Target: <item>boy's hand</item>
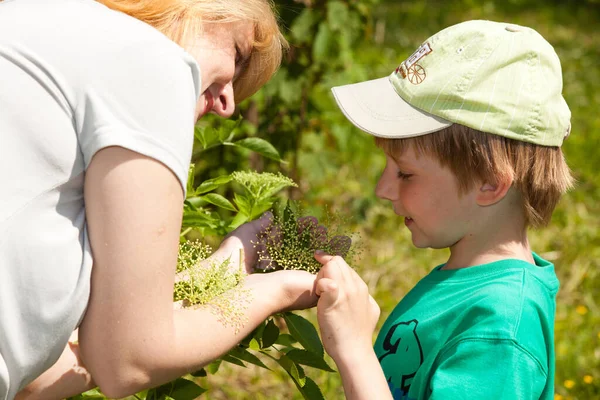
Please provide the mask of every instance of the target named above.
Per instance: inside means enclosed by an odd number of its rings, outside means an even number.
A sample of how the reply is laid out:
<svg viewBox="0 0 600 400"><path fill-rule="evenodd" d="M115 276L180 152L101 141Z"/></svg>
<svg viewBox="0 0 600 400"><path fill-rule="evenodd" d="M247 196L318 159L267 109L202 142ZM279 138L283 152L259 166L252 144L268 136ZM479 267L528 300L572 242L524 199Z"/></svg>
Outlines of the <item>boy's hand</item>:
<svg viewBox="0 0 600 400"><path fill-rule="evenodd" d="M318 274L316 284L316 293L319 298L317 305L317 315L323 343L326 350L337 364L355 361L362 354L372 353L372 337L380 312L379 306L369 294L367 285L360 277L341 257L328 255L317 251L314 256L323 266Z"/></svg>

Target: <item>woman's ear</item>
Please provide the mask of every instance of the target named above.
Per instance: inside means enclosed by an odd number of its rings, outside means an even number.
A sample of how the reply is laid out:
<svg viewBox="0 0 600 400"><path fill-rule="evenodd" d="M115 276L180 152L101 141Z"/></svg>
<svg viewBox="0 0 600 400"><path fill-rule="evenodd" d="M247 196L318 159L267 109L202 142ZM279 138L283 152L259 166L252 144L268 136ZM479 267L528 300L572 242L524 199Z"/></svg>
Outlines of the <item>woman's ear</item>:
<svg viewBox="0 0 600 400"><path fill-rule="evenodd" d="M499 178L496 183L483 182L480 187L476 197L477 204L480 206L489 206L495 204L500 201L505 197L509 190L512 185L512 179L508 178Z"/></svg>

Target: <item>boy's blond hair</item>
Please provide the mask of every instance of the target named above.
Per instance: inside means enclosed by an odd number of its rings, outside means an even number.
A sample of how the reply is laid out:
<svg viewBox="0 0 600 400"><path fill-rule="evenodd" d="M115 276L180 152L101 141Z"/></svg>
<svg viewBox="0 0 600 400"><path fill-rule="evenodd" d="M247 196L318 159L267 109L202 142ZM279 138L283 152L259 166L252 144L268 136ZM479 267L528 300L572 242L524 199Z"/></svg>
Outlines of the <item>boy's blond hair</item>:
<svg viewBox="0 0 600 400"><path fill-rule="evenodd" d="M235 101L239 102L255 93L259 88L267 82L280 66L283 49L287 47L287 42L281 33L277 21L272 2L268 0L112 0L97 0L110 8L125 13L154 27L184 48L189 44L193 44L197 36L202 34L202 23L223 23L243 21L247 21L254 24L253 50L247 67L236 79L233 84Z"/></svg>
<svg viewBox="0 0 600 400"><path fill-rule="evenodd" d="M547 225L560 198L573 184L573 178L567 165L560 147L543 146L486 133L458 124L454 124L444 129L433 133L415 137L391 139L376 137L376 144L393 158L398 157L412 145L417 155L426 154L438 160L443 167L447 167L455 175L460 194L473 188L477 182L495 183L504 178L512 179L512 186L520 192L523 202L523 212L528 226L539 227Z"/></svg>

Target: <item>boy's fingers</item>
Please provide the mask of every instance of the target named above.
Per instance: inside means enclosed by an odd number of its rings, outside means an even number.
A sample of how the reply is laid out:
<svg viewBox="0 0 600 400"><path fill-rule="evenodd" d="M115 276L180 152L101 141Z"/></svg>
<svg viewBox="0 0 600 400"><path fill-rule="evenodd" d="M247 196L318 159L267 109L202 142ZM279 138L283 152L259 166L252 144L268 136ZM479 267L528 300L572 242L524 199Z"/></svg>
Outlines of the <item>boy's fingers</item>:
<svg viewBox="0 0 600 400"><path fill-rule="evenodd" d="M330 255L320 250L316 250L314 256L317 261L324 265L328 263L333 260L335 256L334 255Z"/></svg>
<svg viewBox="0 0 600 400"><path fill-rule="evenodd" d="M335 281L340 285L345 286L354 280L352 273L354 272L341 257L327 254L320 251L315 251L315 258L323 265L318 274L318 278L327 278Z"/></svg>
<svg viewBox="0 0 600 400"><path fill-rule="evenodd" d="M325 301L326 304L332 304L336 301L339 292L339 288L337 284L333 279L323 278L316 281L316 295Z"/></svg>

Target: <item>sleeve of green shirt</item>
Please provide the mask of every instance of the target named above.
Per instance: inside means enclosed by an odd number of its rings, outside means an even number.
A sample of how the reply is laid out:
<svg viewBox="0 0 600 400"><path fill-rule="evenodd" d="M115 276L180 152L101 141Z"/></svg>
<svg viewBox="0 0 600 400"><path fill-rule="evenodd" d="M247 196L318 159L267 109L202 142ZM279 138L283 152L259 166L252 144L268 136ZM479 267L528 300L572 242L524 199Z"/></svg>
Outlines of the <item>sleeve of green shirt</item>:
<svg viewBox="0 0 600 400"><path fill-rule="evenodd" d="M492 339L478 338L462 340L450 346L441 353L434 369L430 382L430 400L464 399L523 399L539 399L543 391L547 377L546 368L528 352L512 340L508 339Z"/></svg>

